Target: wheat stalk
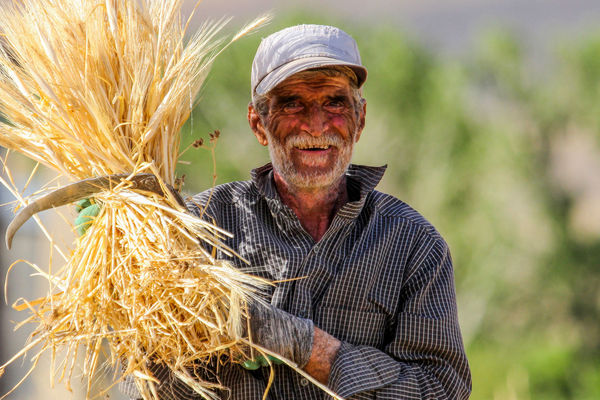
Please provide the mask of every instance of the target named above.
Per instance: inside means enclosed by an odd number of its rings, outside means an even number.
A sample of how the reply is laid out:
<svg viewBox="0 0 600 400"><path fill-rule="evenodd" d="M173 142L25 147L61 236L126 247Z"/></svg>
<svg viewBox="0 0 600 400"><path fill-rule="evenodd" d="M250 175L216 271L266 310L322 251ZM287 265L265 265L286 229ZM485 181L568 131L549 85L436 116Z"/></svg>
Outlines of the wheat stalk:
<svg viewBox="0 0 600 400"><path fill-rule="evenodd" d="M180 14L182 0L26 0L9 2L0 8L2 27L0 55L0 112L9 122L0 125L0 145L23 154L72 181L109 174L151 172L165 185L174 185L179 145L179 130L191 113L190 99L195 99L214 59L227 44L217 36L225 21L207 23L186 42ZM148 360L166 365L205 398L212 398L216 384L191 379L188 366L226 355L231 361L241 357L247 347L240 340L240 317L246 300L267 283L214 258L211 249L229 250L221 244L227 233L202 220L189 215L173 198L145 195L130 189L126 178L113 187L96 195L103 208L86 234L78 239L63 268L51 274L36 267L36 273L49 281L51 289L45 298L17 303L15 307L32 313L23 323L38 324L27 346L0 369L37 347L32 370L43 353L51 352L54 366L59 365L59 378L69 383L79 346L85 345L83 372L88 376L88 389L98 369L101 344L107 341L112 365L127 359L126 373L134 376L145 400L156 395ZM266 21L264 17L244 27L232 42ZM63 361L54 360L58 349L67 350ZM30 201L11 189L23 206Z"/></svg>

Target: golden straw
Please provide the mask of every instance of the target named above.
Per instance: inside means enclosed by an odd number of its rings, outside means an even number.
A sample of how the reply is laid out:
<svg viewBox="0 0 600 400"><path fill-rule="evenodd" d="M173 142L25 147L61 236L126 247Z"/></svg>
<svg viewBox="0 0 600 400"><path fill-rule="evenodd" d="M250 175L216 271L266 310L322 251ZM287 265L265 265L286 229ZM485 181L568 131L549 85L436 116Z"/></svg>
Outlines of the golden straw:
<svg viewBox="0 0 600 400"><path fill-rule="evenodd" d="M180 16L182 0L24 0L1 3L0 18L3 22L0 43L0 112L8 122L0 125L0 146L19 152L73 181L104 175L153 173L163 187L176 185L175 169L179 146L179 130L191 113L190 99L195 99L215 57L228 45L216 36L225 22L207 23L186 42ZM156 396L155 380L148 367L148 361L163 364L204 398L212 398L218 385L197 379L190 368L197 362L243 359L248 346L240 340L240 322L246 300L267 283L212 257L214 247L233 254L221 244L226 233L199 218L193 217L171 196L161 197L131 190L127 177L94 197L103 207L86 234L78 239L63 268L47 273L36 267L36 273L50 282L48 296L31 301L21 300L14 308L32 313L25 321L38 325L26 346L0 369L37 347L41 349L33 356L32 371L43 353L51 351L53 372L60 365L59 377L68 387L79 346L85 349L83 372L88 378L88 394L100 362L101 343L107 342L113 367L125 359L127 367L124 374L133 376L145 400ZM10 179L2 180L23 206L33 199L22 197ZM246 26L230 43L268 20L264 16ZM58 348L66 351L64 359L56 361Z"/></svg>

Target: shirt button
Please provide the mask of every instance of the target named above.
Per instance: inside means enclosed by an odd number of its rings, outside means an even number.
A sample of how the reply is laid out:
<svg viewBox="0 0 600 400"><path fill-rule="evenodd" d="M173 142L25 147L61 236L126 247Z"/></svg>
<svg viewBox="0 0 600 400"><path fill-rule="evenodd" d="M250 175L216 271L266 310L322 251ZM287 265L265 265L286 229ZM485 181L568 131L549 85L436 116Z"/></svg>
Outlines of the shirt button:
<svg viewBox="0 0 600 400"><path fill-rule="evenodd" d="M307 312L305 311L300 311L298 315L299 317L303 318L307 318Z"/></svg>
<svg viewBox="0 0 600 400"><path fill-rule="evenodd" d="M309 381L307 379L303 378L300 381L300 385L304 387L308 385L309 383Z"/></svg>

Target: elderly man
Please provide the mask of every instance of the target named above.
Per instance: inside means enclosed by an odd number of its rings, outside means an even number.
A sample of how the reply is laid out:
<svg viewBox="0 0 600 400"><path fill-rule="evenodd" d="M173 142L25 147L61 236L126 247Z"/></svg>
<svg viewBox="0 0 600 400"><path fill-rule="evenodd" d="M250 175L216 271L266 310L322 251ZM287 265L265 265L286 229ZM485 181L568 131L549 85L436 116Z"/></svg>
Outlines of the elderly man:
<svg viewBox="0 0 600 400"><path fill-rule="evenodd" d="M360 89L366 78L355 41L340 29L326 26L302 25L288 28L263 39L255 57L252 70L252 101L248 109L248 121L259 143L268 147L271 163L253 171L251 181L226 184L215 188L206 211L221 226L235 235L229 244L254 266L260 266L265 277L282 282L268 295L272 308L254 313L253 336L260 343L293 359L307 372L343 397L361 399L462 399L468 397L472 385L457 319L452 263L447 245L437 231L420 215L400 200L374 190L385 169L350 165L352 153L365 125L366 104ZM279 399L314 399L324 397L318 389L286 366L280 365L275 369L275 382L269 396ZM223 382L231 388L233 399L261 399L270 369L264 368L251 373L239 367L223 373ZM206 204L208 193L195 197L195 203Z"/></svg>
<svg viewBox="0 0 600 400"><path fill-rule="evenodd" d="M365 125L366 103L360 92L368 71L362 66L355 40L342 31L330 26L303 25L287 28L262 40L252 67L252 101L248 108L248 122L259 143L268 147L271 163L252 171L252 181L228 183L194 197L192 211L209 218L235 235L227 244L258 269L261 275L279 283L266 295L267 306L254 305L251 310L251 335L256 342L296 362L302 369L346 399L466 399L471 391L470 373L458 324L451 257L446 243L432 225L402 201L374 190L386 168L351 165L351 156ZM230 388L229 399L261 399L271 370L251 363L222 367L217 374L222 384ZM268 399L321 399L326 397L322 391L285 365L275 365L275 378ZM186 398L185 390L172 390L175 397ZM243 267L242 261L231 259Z"/></svg>

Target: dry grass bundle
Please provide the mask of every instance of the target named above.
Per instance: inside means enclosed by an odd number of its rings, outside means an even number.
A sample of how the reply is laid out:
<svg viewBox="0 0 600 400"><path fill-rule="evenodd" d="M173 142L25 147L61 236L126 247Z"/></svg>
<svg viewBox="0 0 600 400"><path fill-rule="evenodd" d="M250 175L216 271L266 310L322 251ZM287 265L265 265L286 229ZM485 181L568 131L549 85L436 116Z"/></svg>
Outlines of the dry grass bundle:
<svg viewBox="0 0 600 400"><path fill-rule="evenodd" d="M0 111L9 122L0 126L0 145L19 152L55 170L71 181L117 173L153 173L163 186L174 185L180 128L188 117L211 62L225 44L215 37L223 23L207 24L185 44L180 11L182 0L22 0L3 5L0 11L3 47L0 51ZM240 317L245 299L265 282L243 274L226 263L215 260L209 249L220 248L225 232L188 214L173 196L162 197L132 190L126 178L95 196L103 208L86 234L78 239L63 268L52 272L37 271L49 280L52 288L46 297L16 306L32 312L25 322L38 324L29 344L13 360L36 347L33 368L42 353L51 351L60 378L69 382L79 346L85 345L84 373L91 382L97 369L101 343L107 340L113 365L127 358L127 373L135 376L145 398L154 397L152 379L146 363L149 359L163 363L184 379L190 374L187 368L195 361L223 355L234 358L242 352ZM185 379L198 393L210 399L212 384ZM56 361L53 355L66 348L66 358ZM264 21L264 17L243 30L234 39ZM17 190L10 188L25 206L31 199L21 199Z"/></svg>

